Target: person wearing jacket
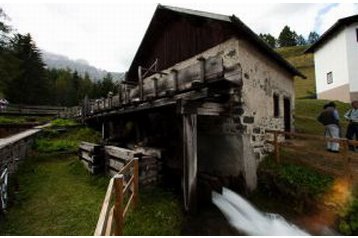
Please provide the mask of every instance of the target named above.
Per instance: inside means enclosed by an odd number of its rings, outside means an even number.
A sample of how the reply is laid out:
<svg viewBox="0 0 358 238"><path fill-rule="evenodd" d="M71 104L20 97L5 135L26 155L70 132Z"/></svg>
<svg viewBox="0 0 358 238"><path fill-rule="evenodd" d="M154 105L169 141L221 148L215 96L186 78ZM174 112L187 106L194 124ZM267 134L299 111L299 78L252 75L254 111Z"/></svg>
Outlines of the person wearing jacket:
<svg viewBox="0 0 358 238"><path fill-rule="evenodd" d="M346 137L349 140L353 140L355 136L355 140L358 141L358 101L353 101L351 105L352 105L352 107L349 111L348 110L344 116L348 121L349 122L347 130ZM358 148L354 148L354 146L350 145L350 149L354 151Z"/></svg>
<svg viewBox="0 0 358 238"><path fill-rule="evenodd" d="M339 139L340 137L339 115L334 102L331 102L325 105L324 104L323 110L317 119L318 119L319 122L325 126L325 130L324 135L325 133L326 138L330 138ZM339 143L337 142L327 141L327 150L330 152L338 153L339 151Z"/></svg>

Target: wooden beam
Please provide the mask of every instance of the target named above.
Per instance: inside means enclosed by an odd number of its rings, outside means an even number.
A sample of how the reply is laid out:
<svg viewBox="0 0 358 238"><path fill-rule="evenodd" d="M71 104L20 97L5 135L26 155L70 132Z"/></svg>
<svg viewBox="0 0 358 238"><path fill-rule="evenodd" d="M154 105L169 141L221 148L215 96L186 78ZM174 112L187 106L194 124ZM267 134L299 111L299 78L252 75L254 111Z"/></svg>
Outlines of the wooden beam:
<svg viewBox="0 0 358 238"><path fill-rule="evenodd" d="M183 181L184 189L183 187L184 197L184 204L185 210L194 213L196 212L197 202L196 194L197 186L197 114L183 114L183 175Z"/></svg>
<svg viewBox="0 0 358 238"><path fill-rule="evenodd" d="M173 85L175 93L177 90L178 92L179 87L178 80L178 71L176 69L172 69L170 72L170 80L174 81L173 82Z"/></svg>
<svg viewBox="0 0 358 238"><path fill-rule="evenodd" d="M139 91L140 101L143 101L144 97L142 96L144 96L143 91L143 84L142 71L142 67L140 66L138 66L138 73L139 87Z"/></svg>
<svg viewBox="0 0 358 238"><path fill-rule="evenodd" d="M119 236L123 235L123 227L124 223L123 212L123 182L124 178L123 175L117 175L113 177L114 181L113 186L114 186L115 194L115 202L114 207L113 218L115 218L115 225L114 234L115 236Z"/></svg>
<svg viewBox="0 0 358 238"><path fill-rule="evenodd" d="M205 58L201 57L200 56L197 60L199 61L200 71L200 82L203 83L205 82Z"/></svg>
<svg viewBox="0 0 358 238"><path fill-rule="evenodd" d="M159 92L158 91L158 78L154 77L152 78L153 82L153 85L154 97L158 97Z"/></svg>

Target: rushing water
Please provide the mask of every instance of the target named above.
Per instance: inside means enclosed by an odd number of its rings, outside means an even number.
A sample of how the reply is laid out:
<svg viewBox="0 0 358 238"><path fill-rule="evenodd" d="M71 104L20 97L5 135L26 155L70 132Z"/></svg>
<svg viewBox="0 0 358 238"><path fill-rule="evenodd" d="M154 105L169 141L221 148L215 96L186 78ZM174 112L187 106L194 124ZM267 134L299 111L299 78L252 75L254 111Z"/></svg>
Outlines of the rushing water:
<svg viewBox="0 0 358 238"><path fill-rule="evenodd" d="M263 213L254 208L250 203L237 194L227 188L223 188L222 195L216 192L212 192L212 202L219 208L226 218L230 224L234 227L239 231L246 233L248 235L254 235L258 236L262 235L271 236L278 236L282 235L291 236L297 236L301 235L305 236L310 235L304 231L300 229L296 226L287 222L282 216L275 214Z"/></svg>

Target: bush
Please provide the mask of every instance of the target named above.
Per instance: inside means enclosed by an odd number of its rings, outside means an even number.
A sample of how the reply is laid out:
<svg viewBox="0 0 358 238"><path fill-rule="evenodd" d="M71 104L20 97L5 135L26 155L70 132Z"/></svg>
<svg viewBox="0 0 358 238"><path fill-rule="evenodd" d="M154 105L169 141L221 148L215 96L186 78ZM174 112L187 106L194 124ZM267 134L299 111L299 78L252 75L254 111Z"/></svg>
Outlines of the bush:
<svg viewBox="0 0 358 238"><path fill-rule="evenodd" d="M339 232L345 235L358 235L358 191L356 190L353 197L346 210L341 216L339 220L339 226L338 224Z"/></svg>

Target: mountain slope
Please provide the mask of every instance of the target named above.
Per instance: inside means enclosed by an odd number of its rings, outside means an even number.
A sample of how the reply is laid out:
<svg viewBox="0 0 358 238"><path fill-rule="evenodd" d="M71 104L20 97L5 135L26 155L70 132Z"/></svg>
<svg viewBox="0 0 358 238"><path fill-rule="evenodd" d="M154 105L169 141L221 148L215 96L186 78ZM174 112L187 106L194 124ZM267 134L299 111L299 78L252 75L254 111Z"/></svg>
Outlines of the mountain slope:
<svg viewBox="0 0 358 238"><path fill-rule="evenodd" d="M91 79L98 80L102 79L107 73L111 74L114 80L120 80L124 77L124 73L116 72L110 72L100 69L97 68L88 64L89 63L84 60L72 60L65 56L52 53L44 51L42 51L42 55L44 62L48 67L49 68L64 69L68 68L74 71L77 71L80 75L84 76L86 72L88 73Z"/></svg>
<svg viewBox="0 0 358 238"><path fill-rule="evenodd" d="M297 99L306 98L315 98L315 80L314 67L313 54L303 54L304 50L308 48L308 46L295 46L293 47L284 47L276 49L277 52L287 60L307 77L307 79L302 79L298 77L295 77L295 91Z"/></svg>

